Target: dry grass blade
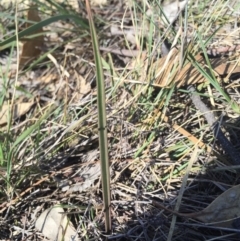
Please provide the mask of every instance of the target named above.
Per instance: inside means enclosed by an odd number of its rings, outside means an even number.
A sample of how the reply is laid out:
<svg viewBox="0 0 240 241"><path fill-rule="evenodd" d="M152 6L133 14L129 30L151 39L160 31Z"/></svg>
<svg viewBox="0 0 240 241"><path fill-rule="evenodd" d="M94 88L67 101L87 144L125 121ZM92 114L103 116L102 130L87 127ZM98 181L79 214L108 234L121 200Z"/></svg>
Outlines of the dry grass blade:
<svg viewBox="0 0 240 241"><path fill-rule="evenodd" d="M188 178L194 162L196 162L198 157L198 153L199 151L197 147L196 147L193 152L190 160L189 160L187 169L182 181L180 190L178 195L177 200L175 207L174 212L178 212L179 208L181 204L184 192L187 184ZM174 233L176 222L176 220L177 216L173 215L171 224L168 236L167 241L171 241Z"/></svg>
<svg viewBox="0 0 240 241"><path fill-rule="evenodd" d="M154 85L161 87L169 87L174 82L178 87L200 83L207 81L202 75L192 64L192 63L187 60L183 68L179 72L179 65L178 67L179 59L179 50L175 48L170 52L170 60L168 55L160 59L155 63L156 75L156 79ZM231 64L226 58L213 58L215 59L210 59L211 67L215 73L217 77L220 76L225 76L229 74L233 74L240 73L240 66L236 66L235 64ZM194 57L194 60L200 64L207 73L209 68L205 59L202 54L198 54L198 55Z"/></svg>
<svg viewBox="0 0 240 241"><path fill-rule="evenodd" d="M200 148L202 149L206 149L209 154L211 151L211 147L202 142L202 141L191 134L183 128L180 126L176 124L173 124L172 128L176 131L178 132L187 138L196 145ZM164 122L169 123L170 119L166 116L164 114L163 118Z"/></svg>

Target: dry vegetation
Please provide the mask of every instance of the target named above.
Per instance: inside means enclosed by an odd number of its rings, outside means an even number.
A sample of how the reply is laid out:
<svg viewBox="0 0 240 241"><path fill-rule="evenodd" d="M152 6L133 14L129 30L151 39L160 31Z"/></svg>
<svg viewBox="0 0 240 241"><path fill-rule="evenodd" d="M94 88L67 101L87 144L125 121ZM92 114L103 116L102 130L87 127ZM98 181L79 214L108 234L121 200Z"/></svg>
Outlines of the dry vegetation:
<svg viewBox="0 0 240 241"><path fill-rule="evenodd" d="M110 162L111 166L112 230L109 240L239 240L239 217L238 204L224 196L214 204L214 208L202 220L196 215L183 215L197 213L205 208L226 190L239 184L239 167L232 167L231 160L214 137L203 115L192 105L185 83L177 87L172 83L167 86L159 86L157 75L160 63L162 41L167 37L169 42L176 42L179 51L183 50L196 56L205 50L213 55L221 54L222 64L230 60L232 65L238 65L239 31L240 23L239 19L240 7L238 1L211 0L207 1L189 1L187 22L184 14L170 27L163 21L159 3L154 1L121 1L109 1L106 5L92 6L102 57L106 89L107 121ZM104 240L104 226L101 191L97 118L96 89L96 77L91 38L88 31L68 18L64 20L59 20L44 27L44 41L39 58L18 68L24 39L19 39L7 48L0 49L1 76L0 95L1 114L0 145L0 240L43 240L43 235L35 227L36 220L43 211L57 204L61 205L78 233L81 240ZM237 150L240 146L238 117L219 90L209 85L196 84L203 100L219 119L224 127L226 135ZM18 5L11 4L7 6L0 3L0 36L3 41L26 27L26 10ZM67 11L87 19L84 0L79 4L79 8L74 8L66 3L38 3L39 16L43 20ZM229 71L218 77L221 89L230 95L231 100L239 101L239 81L237 73ZM221 211L227 219L234 219L227 225L219 224L219 218ZM228 207L229 216L224 211L223 203L234 203ZM218 224L213 225L206 224L208 219ZM234 189L238 198L240 191Z"/></svg>

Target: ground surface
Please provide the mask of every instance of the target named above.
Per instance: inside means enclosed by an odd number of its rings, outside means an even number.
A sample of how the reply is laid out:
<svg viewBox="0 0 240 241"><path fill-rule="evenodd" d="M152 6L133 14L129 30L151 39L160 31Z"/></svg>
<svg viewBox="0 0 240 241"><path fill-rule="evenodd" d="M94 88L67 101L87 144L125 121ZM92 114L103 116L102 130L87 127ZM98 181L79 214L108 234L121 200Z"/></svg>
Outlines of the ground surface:
<svg viewBox="0 0 240 241"><path fill-rule="evenodd" d="M170 43L177 39L176 44L180 52L184 37L188 47L186 51L195 57L206 47L206 52L232 63L237 63L239 43L239 15L240 7L232 1L208 1L204 3L189 3L188 24L185 32L179 32L181 20L184 24L184 16L171 27L167 27L162 20L160 5L169 10L168 3L161 5L153 1L112 1L105 5L96 5L92 7L103 62L106 92L108 140L111 171L112 215L112 233L108 239L113 240L239 240L238 209L232 209L239 203L223 195L223 200L217 199L224 191L239 184L239 173L236 167L232 168L231 160L213 134L204 117L193 105L187 91L186 83L181 85L159 86L158 74L162 43L166 35ZM104 240L104 224L101 189L96 96L96 76L91 37L88 30L84 29L67 19L58 21L44 27L44 44L41 50L42 55L49 54L31 69L18 69L17 59L22 57L17 48L1 50L1 103L2 109L8 106L7 110L14 108L10 104L14 102L18 109L13 112L12 118L2 117L0 135L1 144L0 209L0 240L42 240L44 235L35 228L35 222L43 211L57 204L62 206L81 240ZM196 85L204 102L220 120L225 134L236 150L239 150L239 125L238 116L218 89ZM16 11L16 7L2 5L1 38L5 39L15 34L16 24L12 17ZM230 95L231 100L239 101L239 81L237 73L229 78L230 74L219 78L221 88ZM61 9L54 5L48 6L39 4L38 11L42 20L58 14ZM62 4L63 9L87 19L84 1L76 8ZM186 216L181 213L198 213L215 200L217 200L213 209L200 220L198 215ZM228 225L207 225L208 222L219 222L219 212L229 219L235 219ZM25 18L25 13L19 6L17 19ZM26 26L19 19L19 32ZM235 196L239 198L238 189L234 190ZM229 215L224 213L224 208L228 210ZM201 35L202 43L196 32ZM223 203L233 204L226 207ZM222 78L227 77L226 84Z"/></svg>

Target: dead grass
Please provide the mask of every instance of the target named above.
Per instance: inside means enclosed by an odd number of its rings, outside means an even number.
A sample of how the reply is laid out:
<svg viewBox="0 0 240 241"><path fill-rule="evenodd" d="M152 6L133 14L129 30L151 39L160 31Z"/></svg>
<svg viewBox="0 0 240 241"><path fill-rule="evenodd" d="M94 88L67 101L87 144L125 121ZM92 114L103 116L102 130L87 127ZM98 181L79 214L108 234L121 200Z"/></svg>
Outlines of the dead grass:
<svg viewBox="0 0 240 241"><path fill-rule="evenodd" d="M113 230L108 240L166 240L171 231L173 240L238 240L239 231L237 226L228 231L220 227L208 226L191 218L177 217L170 212L152 204L152 200L160 203L170 210L174 210L182 213L194 213L206 207L225 190L239 183L237 170L228 170L230 161L214 138L204 118L192 105L189 97L184 88L178 89L156 88L145 83L153 81L152 65L158 55L159 35L161 43L166 29L156 21L157 26L151 37L147 35L151 26L144 13L144 4L140 1L133 2L131 7L127 1L113 1L109 4L101 7L93 6L100 45L105 48L102 52L106 82L109 148L111 164L112 212ZM34 99L33 105L27 112L17 118L7 127L2 125L0 134L1 146L1 156L5 157L16 139L29 127L35 124L54 102L55 107L38 126L16 146L11 157L11 171L7 160L1 160L0 193L0 236L2 240L39 240L43 237L34 227L35 220L44 210L56 204L61 204L76 228L82 240L103 240L104 221L103 216L99 161L95 77L93 57L90 36L84 31L79 30L71 21L59 21L46 28L49 32L45 43L46 51L52 50L51 57L33 69L18 75L16 88L14 84L15 77L12 69L5 73L6 80L4 103L11 99L15 90L15 103L28 103ZM193 31L197 24L204 39L214 34L207 48L213 49L219 46L226 46L227 41L235 45L238 34L235 24L239 25L236 13L229 11L230 7L226 4L221 13L207 22L215 1L209 1L207 7L200 4L192 4L190 9L187 39L191 39L196 51L200 51L200 44L195 41ZM219 91L212 89L215 106L211 106L206 88L201 90L204 100L218 116L227 113L223 118L223 123L233 144L239 148L239 130L238 123L228 106L224 105ZM188 166L196 145L178 131L180 127L214 149L210 154L203 147ZM222 85L237 102L239 98L237 77L233 82ZM7 18L2 19L3 37L11 33L14 23ZM178 24L167 34L169 40L173 41ZM168 116L168 122L163 121L162 112ZM12 9L1 7L5 13L10 13ZM85 9L79 9L80 14L85 17ZM142 67L149 55L147 68ZM149 3L153 8L157 9L157 3ZM221 31L213 31L221 25ZM42 9L41 18L46 17ZM122 54L123 48L128 54ZM176 202L180 202L177 210ZM219 169L226 166L226 170Z"/></svg>

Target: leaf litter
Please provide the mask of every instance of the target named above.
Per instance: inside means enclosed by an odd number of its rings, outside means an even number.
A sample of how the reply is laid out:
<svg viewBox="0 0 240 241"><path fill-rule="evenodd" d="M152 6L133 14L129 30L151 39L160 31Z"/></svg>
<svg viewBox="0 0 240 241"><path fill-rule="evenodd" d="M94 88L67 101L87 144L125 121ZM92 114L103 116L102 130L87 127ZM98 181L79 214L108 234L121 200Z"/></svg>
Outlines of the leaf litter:
<svg viewBox="0 0 240 241"><path fill-rule="evenodd" d="M76 237L77 233L71 222L69 222L69 221L64 213L64 209L60 207L53 207L46 210L38 217L36 221L35 226L37 230L44 234L44 236L48 238L49 240L54 241L71 240L76 240L74 241L80 240L80 239Z"/></svg>
<svg viewBox="0 0 240 241"><path fill-rule="evenodd" d="M147 86L148 74L132 70L128 73L124 72L124 55L120 55L124 48L131 54L130 46L124 46L123 36L116 32L116 37L102 36L108 39L102 47L103 57L109 65L109 69L105 71L107 91L111 90L111 83L118 85L113 95L108 101L108 119L112 176L113 180L113 208L112 213L115 226L112 238L120 241L127 232L130 241L137 237L145 239L154 240L154 235L163 240L169 231L170 225L169 220L174 213L169 211L175 204L181 182L181 177L185 169L181 169L188 161L191 154L191 149L196 143L201 143L200 148L211 146L212 136L205 127L202 119L192 109L186 110L189 106L187 96L176 90L168 105L167 118L162 113L162 103L157 103L157 98L147 96L148 92L155 97L155 89L145 89L141 86ZM44 206L44 210L40 217L50 211L53 202L68 203L74 203L75 210L79 211L79 206L85 205L85 213L80 215L68 215L72 221L77 220L85 227L78 233L84 237L85 230L89 236L101 240L99 229L91 226L92 222L103 226L101 211L98 211L102 201L99 194L98 143L95 137L97 130L96 104L94 98L94 79L93 56L90 48L89 39L83 37L82 42L74 43L75 47L62 52L67 45L61 43L53 55L57 63L44 71L32 70L19 77L19 82L30 93L39 97L37 104L42 108L54 99L60 107L53 114L53 119L48 119L41 130L45 137L39 140L39 147L32 152L23 147L21 151L27 153L23 161L26 167L33 167L19 186L21 200L18 196L8 206L4 200L1 204L1 213L5 214L8 208L18 206L18 213L26 216L26 226L30 227L31 219L25 211L26 206L33 209L40 204ZM199 161L193 164L180 207L179 213L187 216L179 215L173 236L177 241L180 230L182 236L191 240L201 240L202 236L206 238L218 237L222 227L237 227L235 221L239 216L237 209L238 204L239 186L235 186L222 193L218 188L225 189L226 184L229 188L235 181L235 173L225 173L207 172L207 167L227 165L227 161L216 142L217 162L214 155L209 160L203 152L199 154ZM112 18L105 20L110 22L115 18L123 18L124 24L132 26L131 12L127 5L120 4L129 11L120 11L113 6ZM196 233L194 218L203 223L215 225L218 229L214 232L205 225ZM109 12L110 6L96 7L94 12L105 19ZM152 84L166 87L166 74L161 76L162 82L158 78ZM182 79L191 66L187 65L178 76L179 83L183 84ZM139 44L127 38L133 51L139 51ZM163 207L155 207L151 205L151 200L164 201ZM60 43L64 37L60 33L51 39ZM170 67L177 62L177 52L172 52L174 61L170 59ZM222 59L217 66L225 65L219 69L224 72L226 67L226 60ZM12 174L14 183L20 170L19 166ZM154 62L157 68L162 65L164 58ZM44 44L49 48L56 44L50 41ZM183 151L181 153L173 151L176 145ZM202 77L192 68L193 73L202 81ZM135 58L128 65L136 66ZM115 49L111 54L104 52L109 49ZM96 215L91 217L91 205ZM216 50L216 43L208 48ZM148 97L151 101L151 105L145 102ZM184 220L188 217L190 228ZM67 71L70 75L63 75L63 70ZM140 79L143 85L135 84ZM56 66L62 66L60 73ZM168 182L163 180L169 174ZM145 65L141 70L148 71ZM21 116L29 112L28 108ZM201 56L196 55L201 63ZM224 51L219 48L216 53ZM61 213L65 212L68 208L64 208ZM119 24L116 29L122 29ZM218 95L213 89L213 95ZM225 109L218 104L219 109ZM53 223L60 218L54 218ZM227 225L225 220L231 220ZM55 150L53 155L51 147ZM218 41L217 46L222 46Z"/></svg>

